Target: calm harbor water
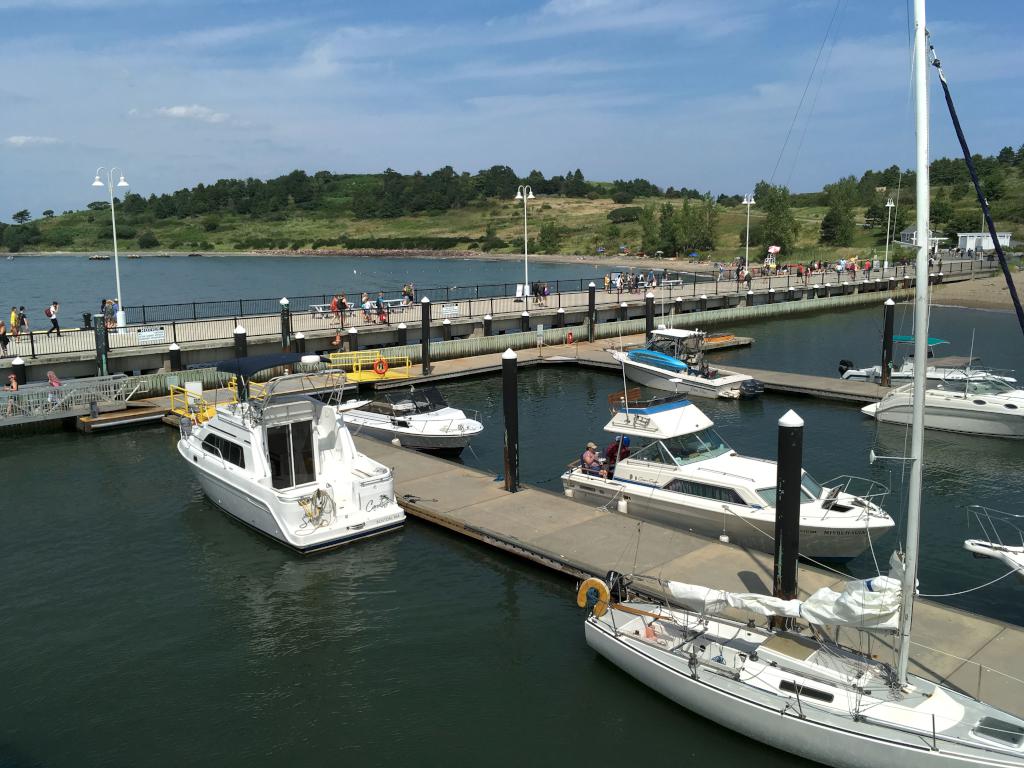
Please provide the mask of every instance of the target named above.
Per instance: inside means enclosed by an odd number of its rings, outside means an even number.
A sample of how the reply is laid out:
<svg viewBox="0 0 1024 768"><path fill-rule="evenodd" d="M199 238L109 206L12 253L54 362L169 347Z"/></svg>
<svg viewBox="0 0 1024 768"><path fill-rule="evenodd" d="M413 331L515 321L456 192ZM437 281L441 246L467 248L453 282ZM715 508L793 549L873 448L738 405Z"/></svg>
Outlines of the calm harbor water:
<svg viewBox="0 0 1024 768"><path fill-rule="evenodd" d="M347 765L522 764L575 765L656 759L789 766L804 764L749 742L669 704L598 658L586 647L571 581L412 520L402 532L313 558L301 558L231 521L207 502L174 448L177 433L163 426L90 436L60 431L0 439L4 497L0 536L3 630L0 634L0 766L264 765L342 763ZM957 591L999 576L1003 569L962 551L961 540L972 533L963 510L971 502L1013 510L1024 489L1017 443L928 433L921 589L926 595ZM756 403L699 402L725 439L743 453L774 457L777 418L792 407L807 421L804 465L821 481L847 472L887 483L904 499L900 464L867 464L868 449L887 455L904 453L905 430L875 425L852 406L770 395ZM560 493L559 474L589 438L604 444L608 394L623 387L615 375L557 367L522 371L520 389L523 480ZM877 359L881 311L872 309L733 328L758 339L754 347L715 358L743 364L833 375L840 356L864 365ZM1019 367L1021 343L1011 314L936 308L931 335L952 340L950 353L967 354L973 328L976 353L992 366ZM480 411L487 429L462 460L498 475L501 467L500 381L490 376L444 387L454 405ZM1024 624L1019 585L1006 579L983 591L942 601L981 613ZM195 284L192 258L163 289L175 293ZM857 576L875 572L869 555L849 564ZM228 284L200 297L235 295ZM901 520L904 506L894 497L887 506ZM893 535L879 548L883 560L896 541ZM447 262L419 264L429 275ZM478 264L461 268L481 271L504 265Z"/></svg>
<svg viewBox="0 0 1024 768"><path fill-rule="evenodd" d="M213 256L193 259L183 255L126 259L123 254L119 261L125 306L213 300L308 295L400 289L408 280L420 288L450 287L524 281L522 260L498 261L458 259L280 256ZM10 261L0 258L0 307L27 306L33 327L47 327L42 310L55 298L61 302L64 317L73 325L80 322L82 311L99 312L100 299L115 297L114 261L88 261L88 254L56 256L20 256ZM606 272L588 264L529 262L530 281L580 278L599 279Z"/></svg>

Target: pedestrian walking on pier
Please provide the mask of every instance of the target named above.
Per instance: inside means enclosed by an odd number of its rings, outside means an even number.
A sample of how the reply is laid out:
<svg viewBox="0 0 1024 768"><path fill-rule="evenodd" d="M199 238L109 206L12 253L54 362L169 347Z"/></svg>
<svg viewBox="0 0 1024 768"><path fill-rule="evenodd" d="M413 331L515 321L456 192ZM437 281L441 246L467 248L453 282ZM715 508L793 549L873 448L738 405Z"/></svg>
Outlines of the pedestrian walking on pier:
<svg viewBox="0 0 1024 768"><path fill-rule="evenodd" d="M51 328L47 330L46 335L56 331L58 339L61 335L58 317L59 304L55 299L51 305L44 310L44 313L51 323Z"/></svg>
<svg viewBox="0 0 1024 768"><path fill-rule="evenodd" d="M18 316L17 320L18 324L18 333L15 335L28 334L30 332L27 312L24 306L20 306L18 310Z"/></svg>
<svg viewBox="0 0 1024 768"><path fill-rule="evenodd" d="M7 355L8 343L9 343L6 325L2 319L0 319L0 357L3 357Z"/></svg>
<svg viewBox="0 0 1024 768"><path fill-rule="evenodd" d="M9 320L9 325L11 333L15 338L18 336L18 313L16 307L12 306L10 311Z"/></svg>

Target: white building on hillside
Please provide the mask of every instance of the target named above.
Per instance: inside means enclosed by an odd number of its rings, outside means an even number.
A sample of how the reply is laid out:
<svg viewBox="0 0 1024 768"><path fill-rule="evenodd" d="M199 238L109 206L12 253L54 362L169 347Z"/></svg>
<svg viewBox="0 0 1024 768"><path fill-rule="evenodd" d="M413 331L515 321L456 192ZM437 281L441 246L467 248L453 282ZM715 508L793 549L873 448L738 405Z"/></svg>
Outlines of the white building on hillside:
<svg viewBox="0 0 1024 768"><path fill-rule="evenodd" d="M897 244L904 247L917 247L917 234L915 229L911 228L906 228L900 232L900 239ZM948 238L932 236L929 239L929 251L934 253L938 251L939 244Z"/></svg>
<svg viewBox="0 0 1024 768"><path fill-rule="evenodd" d="M958 247L964 251L970 250L975 252L995 250L991 236L988 232L979 232L977 233L957 233L958 243ZM998 243L1005 248L1009 248L1011 244L1011 232L997 232Z"/></svg>

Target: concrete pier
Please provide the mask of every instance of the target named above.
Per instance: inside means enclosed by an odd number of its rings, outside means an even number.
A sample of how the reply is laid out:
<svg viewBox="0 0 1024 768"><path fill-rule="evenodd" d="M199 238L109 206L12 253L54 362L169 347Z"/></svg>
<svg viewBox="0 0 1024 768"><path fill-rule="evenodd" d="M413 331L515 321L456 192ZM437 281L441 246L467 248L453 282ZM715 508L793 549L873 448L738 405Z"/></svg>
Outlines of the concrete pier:
<svg viewBox="0 0 1024 768"><path fill-rule="evenodd" d="M649 575L665 580L677 580L729 590L771 593L772 555L641 522L627 515L583 504L556 494L522 485L518 494L507 493L491 474L372 439L356 437L359 450L394 469L398 500L408 514L499 550L576 578L605 575L608 570ZM1024 628L950 608L927 600L918 601L915 611L911 672L959 689L985 701L1024 717L1024 687L998 671L1019 674L1024 653ZM891 634L842 632L840 641L884 659L891 658ZM801 565L799 576L801 598L823 586L838 587L842 580L822 570ZM574 596L567 583L566 601Z"/></svg>

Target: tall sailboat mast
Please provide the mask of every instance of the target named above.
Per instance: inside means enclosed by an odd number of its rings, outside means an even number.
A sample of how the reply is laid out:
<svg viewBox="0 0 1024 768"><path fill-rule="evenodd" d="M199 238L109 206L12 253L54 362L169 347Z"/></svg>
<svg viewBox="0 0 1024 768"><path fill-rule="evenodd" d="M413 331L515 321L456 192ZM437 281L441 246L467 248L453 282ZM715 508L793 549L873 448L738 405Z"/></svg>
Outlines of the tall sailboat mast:
<svg viewBox="0 0 1024 768"><path fill-rule="evenodd" d="M906 529L905 566L902 587L902 611L900 627L897 670L899 683L906 686L914 599L917 579L922 488L925 392L928 352L928 263L930 243L929 166L929 116L927 82L928 75L925 0L914 0L915 31L914 42L914 82L916 109L916 237L917 248L914 324L914 367L908 512Z"/></svg>

